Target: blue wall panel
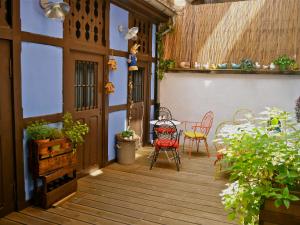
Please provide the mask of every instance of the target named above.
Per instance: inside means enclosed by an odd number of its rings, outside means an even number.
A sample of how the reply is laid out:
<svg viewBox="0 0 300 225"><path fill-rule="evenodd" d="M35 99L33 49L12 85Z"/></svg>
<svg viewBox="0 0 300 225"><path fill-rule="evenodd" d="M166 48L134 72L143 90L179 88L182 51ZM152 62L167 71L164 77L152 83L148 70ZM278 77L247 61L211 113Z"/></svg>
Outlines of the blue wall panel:
<svg viewBox="0 0 300 225"><path fill-rule="evenodd" d="M125 130L127 125L127 111L125 110L123 111L113 112L109 114L109 119L108 128L109 126L108 133L108 159L109 161L114 159L116 158L115 139L115 135Z"/></svg>
<svg viewBox="0 0 300 225"><path fill-rule="evenodd" d="M118 25L122 25L126 31L128 28L128 18L129 12L113 4L111 4L110 7L110 48L112 49L124 51L128 52L128 42L124 37L124 33L120 33L118 30Z"/></svg>
<svg viewBox="0 0 300 225"><path fill-rule="evenodd" d="M128 69L127 58L119 57L114 57L116 60L118 65L118 69L115 71L110 71L109 79L115 86L115 93L109 95L109 104L110 106L123 104L127 104L127 97L128 77Z"/></svg>
<svg viewBox="0 0 300 225"><path fill-rule="evenodd" d="M24 42L22 43L21 62L22 86L22 93L23 115L24 118L58 113L62 113L62 103L63 99L62 94L62 79L63 66L62 68L63 53L62 48L45 45Z"/></svg>
<svg viewBox="0 0 300 225"><path fill-rule="evenodd" d="M152 57L155 57L156 55L156 26L154 23L152 26Z"/></svg>
<svg viewBox="0 0 300 225"><path fill-rule="evenodd" d="M151 100L154 100L155 92L155 75L156 77L155 68L155 63L152 63L151 70Z"/></svg>
<svg viewBox="0 0 300 225"><path fill-rule="evenodd" d="M44 12L40 6L40 0L21 0L20 2L21 30L24 31L32 33L44 35L58 38L62 38L63 36L63 24L61 21L57 20L50 19L44 16ZM64 0L62 0L54 0L54 2L60 2Z"/></svg>

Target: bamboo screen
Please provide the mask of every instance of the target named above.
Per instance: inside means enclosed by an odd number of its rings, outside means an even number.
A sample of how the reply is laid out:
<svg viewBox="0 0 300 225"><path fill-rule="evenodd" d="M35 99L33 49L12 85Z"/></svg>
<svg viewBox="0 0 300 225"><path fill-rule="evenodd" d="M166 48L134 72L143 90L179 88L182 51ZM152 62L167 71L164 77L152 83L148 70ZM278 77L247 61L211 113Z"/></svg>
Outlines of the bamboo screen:
<svg viewBox="0 0 300 225"><path fill-rule="evenodd" d="M263 64L268 64L280 55L286 54L300 62L300 0L254 0L248 1L214 4L207 4L195 6L188 5L176 18L175 31L167 35L164 41L165 47L165 58L169 58L173 59L178 63L182 61L206 63L212 63L239 62L243 58L250 58Z"/></svg>

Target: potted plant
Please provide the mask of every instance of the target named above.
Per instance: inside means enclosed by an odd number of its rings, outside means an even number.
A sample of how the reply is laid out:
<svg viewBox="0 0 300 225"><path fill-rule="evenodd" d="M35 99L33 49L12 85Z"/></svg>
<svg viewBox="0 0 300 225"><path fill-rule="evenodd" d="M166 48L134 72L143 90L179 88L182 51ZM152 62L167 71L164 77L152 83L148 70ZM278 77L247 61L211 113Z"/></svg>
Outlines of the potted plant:
<svg viewBox="0 0 300 225"><path fill-rule="evenodd" d="M46 143L50 141L51 134L52 132L52 128L49 127L45 121L41 120L40 121L36 121L27 126L26 130L29 140L32 140L36 143ZM40 149L40 154L42 155L48 153L48 148L44 148Z"/></svg>
<svg viewBox="0 0 300 225"><path fill-rule="evenodd" d="M249 72L253 71L255 68L253 61L249 59L242 59L241 62L240 67L242 71Z"/></svg>
<svg viewBox="0 0 300 225"><path fill-rule="evenodd" d="M222 150L224 156L223 160L231 165L230 169L230 183L227 188L221 194L222 198L222 202L229 213L229 218L238 220L240 224L255 225L259 224L261 210L267 210L263 207L266 200L271 199L277 208L282 205L287 209L292 205L294 201L298 201L299 197L293 192L299 190L300 176L300 156L299 152L300 144L300 131L293 127L291 114L275 108L268 108L261 116L259 125L249 123L232 126L230 128L224 129L222 141L226 142L226 149Z"/></svg>
<svg viewBox="0 0 300 225"><path fill-rule="evenodd" d="M117 145L116 144L117 150L117 157L118 163L123 164L131 164L135 162L135 152L137 148L137 143L139 140L139 136L135 134L135 132L128 127L128 129L116 135Z"/></svg>
<svg viewBox="0 0 300 225"><path fill-rule="evenodd" d="M61 140L65 138L65 137L61 129L56 128L52 128L51 130L50 137L51 140ZM52 145L51 150L60 150L61 146L61 144L58 144L53 146Z"/></svg>
<svg viewBox="0 0 300 225"><path fill-rule="evenodd" d="M300 123L300 95L299 97L296 101L296 104L295 109L297 122Z"/></svg>
<svg viewBox="0 0 300 225"><path fill-rule="evenodd" d="M63 127L62 131L65 137L69 139L71 142L73 151L76 152L78 145L84 142L84 137L89 131L88 125L79 121L73 121L73 119L71 113L65 113L63 117Z"/></svg>
<svg viewBox="0 0 300 225"><path fill-rule="evenodd" d="M274 64L279 66L280 71L286 71L287 69L291 69L291 65L292 67L295 63L295 60L292 59L285 55L279 57L273 62Z"/></svg>

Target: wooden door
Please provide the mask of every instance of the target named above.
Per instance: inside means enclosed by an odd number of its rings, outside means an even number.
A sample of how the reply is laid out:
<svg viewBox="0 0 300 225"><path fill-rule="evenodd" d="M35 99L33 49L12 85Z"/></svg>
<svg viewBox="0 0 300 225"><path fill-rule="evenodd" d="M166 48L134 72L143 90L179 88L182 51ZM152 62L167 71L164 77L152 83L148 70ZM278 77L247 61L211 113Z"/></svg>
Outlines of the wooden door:
<svg viewBox="0 0 300 225"><path fill-rule="evenodd" d="M70 60L68 66L68 72L66 75L64 86L64 111L72 113L74 119L83 121L89 125L89 133L85 138L85 143L78 150L78 158L79 160L78 171L83 174L88 173L92 170L100 167L102 162L102 156L103 152L102 145L102 106L103 76L104 72L103 63L103 57L95 55L86 54L84 53L72 52L70 55Z"/></svg>
<svg viewBox="0 0 300 225"><path fill-rule="evenodd" d="M0 217L14 210L15 205L14 196L14 155L13 142L12 119L12 91L11 84L10 53L10 42L5 40L0 40L0 51L2 56L0 62Z"/></svg>
<svg viewBox="0 0 300 225"><path fill-rule="evenodd" d="M149 122L147 119L147 115L148 105L149 104L148 100L149 96L148 91L148 67L147 63L144 63L140 62L138 66L139 70L132 73L132 95L133 105L131 111L131 120L130 124L131 128L132 129L141 137L142 143L144 145L147 141L145 138L149 136L148 133L147 126Z"/></svg>

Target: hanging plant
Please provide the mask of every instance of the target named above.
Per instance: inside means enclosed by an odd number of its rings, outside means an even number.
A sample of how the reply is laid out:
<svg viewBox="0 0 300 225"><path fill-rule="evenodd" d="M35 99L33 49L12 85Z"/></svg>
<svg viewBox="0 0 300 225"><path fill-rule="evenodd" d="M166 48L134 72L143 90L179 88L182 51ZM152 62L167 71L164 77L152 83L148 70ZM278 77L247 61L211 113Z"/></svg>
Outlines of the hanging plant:
<svg viewBox="0 0 300 225"><path fill-rule="evenodd" d="M175 67L175 61L170 59L166 60L162 57L164 57L164 50L163 39L164 35L165 35L173 31L174 29L172 22L168 22L170 23L161 24L159 27L159 32L158 30L156 38L157 44L157 54L158 60L157 71L157 75L158 79L162 80L164 76L164 73L169 69Z"/></svg>

